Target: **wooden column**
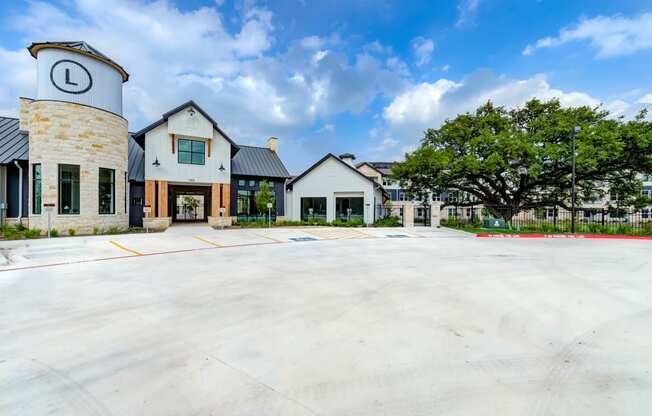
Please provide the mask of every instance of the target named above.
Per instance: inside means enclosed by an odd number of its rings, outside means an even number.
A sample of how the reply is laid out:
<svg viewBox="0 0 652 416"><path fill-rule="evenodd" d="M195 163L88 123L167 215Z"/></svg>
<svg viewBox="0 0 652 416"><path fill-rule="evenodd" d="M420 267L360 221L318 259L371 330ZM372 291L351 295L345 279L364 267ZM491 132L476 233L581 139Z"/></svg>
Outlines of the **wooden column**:
<svg viewBox="0 0 652 416"><path fill-rule="evenodd" d="M144 215L147 217L154 217L156 212L156 200L155 202L156 194L156 185L155 181L151 180L145 180L145 205L151 206L151 212Z"/></svg>
<svg viewBox="0 0 652 416"><path fill-rule="evenodd" d="M219 217L219 210L221 201L220 200L220 188L221 184L217 183L213 183L211 187L211 211L210 215L213 217Z"/></svg>
<svg viewBox="0 0 652 416"><path fill-rule="evenodd" d="M158 205L159 207L158 211L160 217L168 217L168 181L157 181L158 189Z"/></svg>
<svg viewBox="0 0 652 416"><path fill-rule="evenodd" d="M230 184L222 184L222 199L221 204L225 209L224 217L229 217L231 216L230 209Z"/></svg>
<svg viewBox="0 0 652 416"><path fill-rule="evenodd" d="M171 139L171 146L172 154L175 154L175 134L172 134L170 135Z"/></svg>

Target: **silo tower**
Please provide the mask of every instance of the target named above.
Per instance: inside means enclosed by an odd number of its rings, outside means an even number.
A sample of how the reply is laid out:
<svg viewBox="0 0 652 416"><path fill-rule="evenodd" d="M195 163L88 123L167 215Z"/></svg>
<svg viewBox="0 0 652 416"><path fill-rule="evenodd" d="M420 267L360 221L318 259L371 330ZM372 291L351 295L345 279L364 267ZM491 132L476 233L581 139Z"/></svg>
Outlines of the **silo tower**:
<svg viewBox="0 0 652 416"><path fill-rule="evenodd" d="M70 229L85 233L115 227L128 228L127 200L128 138L128 124L122 115L122 85L130 77L121 66L85 42L73 42L48 42L34 43L27 49L37 62L37 94L35 99L21 99L20 127L29 133L30 228L46 228L47 222L45 206L52 204L52 224L62 234Z"/></svg>

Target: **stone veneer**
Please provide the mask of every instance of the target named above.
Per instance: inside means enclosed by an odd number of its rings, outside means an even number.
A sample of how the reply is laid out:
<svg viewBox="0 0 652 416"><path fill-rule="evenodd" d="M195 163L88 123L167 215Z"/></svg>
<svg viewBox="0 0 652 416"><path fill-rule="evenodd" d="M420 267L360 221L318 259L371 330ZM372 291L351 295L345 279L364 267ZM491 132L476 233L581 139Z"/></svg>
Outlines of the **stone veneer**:
<svg viewBox="0 0 652 416"><path fill-rule="evenodd" d="M32 164L41 163L42 177L42 203L54 203L55 207L52 213L52 226L58 230L60 234L67 234L69 229L73 229L78 233L92 233L94 229L107 229L113 227L124 229L128 228L129 221L125 206L127 188L125 177L128 167L128 123L124 118L109 112L95 108L73 103L50 101L34 101L27 99L20 99L20 128L29 132L29 191L29 227L47 230L47 215L44 208L41 215L32 215ZM80 215L58 215L58 164L80 165ZM100 167L115 170L115 214L98 214L98 176Z"/></svg>

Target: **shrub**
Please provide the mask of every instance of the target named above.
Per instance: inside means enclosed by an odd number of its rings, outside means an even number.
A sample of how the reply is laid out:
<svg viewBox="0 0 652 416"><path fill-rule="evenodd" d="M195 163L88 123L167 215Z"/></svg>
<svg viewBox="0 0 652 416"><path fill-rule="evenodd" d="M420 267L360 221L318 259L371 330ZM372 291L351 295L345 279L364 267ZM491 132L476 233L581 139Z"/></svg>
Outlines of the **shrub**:
<svg viewBox="0 0 652 416"><path fill-rule="evenodd" d="M24 236L27 238L37 238L41 236L42 230L41 230L37 228L32 228L34 229L29 229L24 231Z"/></svg>
<svg viewBox="0 0 652 416"><path fill-rule="evenodd" d="M121 231L121 229L115 226L111 227L105 232L108 234L119 234Z"/></svg>
<svg viewBox="0 0 652 416"><path fill-rule="evenodd" d="M400 218L395 216L389 216L376 220L376 221L373 225L376 227L400 227L401 225Z"/></svg>
<svg viewBox="0 0 652 416"><path fill-rule="evenodd" d="M53 237L58 237L58 230L55 228L51 228L50 232L50 236Z"/></svg>
<svg viewBox="0 0 652 416"><path fill-rule="evenodd" d="M17 230L15 231L22 232L28 229L20 222L18 223L17 224L15 228Z"/></svg>
<svg viewBox="0 0 652 416"><path fill-rule="evenodd" d="M75 236L76 232L75 229L71 229L73 228L69 229L68 230L68 235L71 236Z"/></svg>
<svg viewBox="0 0 652 416"><path fill-rule="evenodd" d="M93 235L97 235L101 234L101 229L97 227L93 227L92 231Z"/></svg>

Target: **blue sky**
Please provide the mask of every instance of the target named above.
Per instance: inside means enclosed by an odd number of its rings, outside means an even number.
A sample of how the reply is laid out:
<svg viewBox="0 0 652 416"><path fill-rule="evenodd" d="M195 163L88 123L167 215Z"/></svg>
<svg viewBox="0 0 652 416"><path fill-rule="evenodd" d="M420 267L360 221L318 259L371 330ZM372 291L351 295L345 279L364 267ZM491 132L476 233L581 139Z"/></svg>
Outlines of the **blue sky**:
<svg viewBox="0 0 652 416"><path fill-rule="evenodd" d="M490 99L501 105L518 106L531 97L559 98L564 105L602 105L616 116L633 117L641 108L652 107L652 4L648 1L463 0L455 1L320 1L298 0L264 1L245 0L189 1L64 0L60 1L15 1L5 6L0 27L0 54L4 76L0 81L0 115L16 115L18 96L35 96L35 62L24 49L31 41L56 40L85 40L124 66L132 77L124 86L125 115L133 132L189 98L199 102L238 143L262 145L268 136L280 137L281 155L291 172L297 173L327 153L355 153L359 160L395 160L417 145L425 128L439 126L445 119L470 110Z"/></svg>

